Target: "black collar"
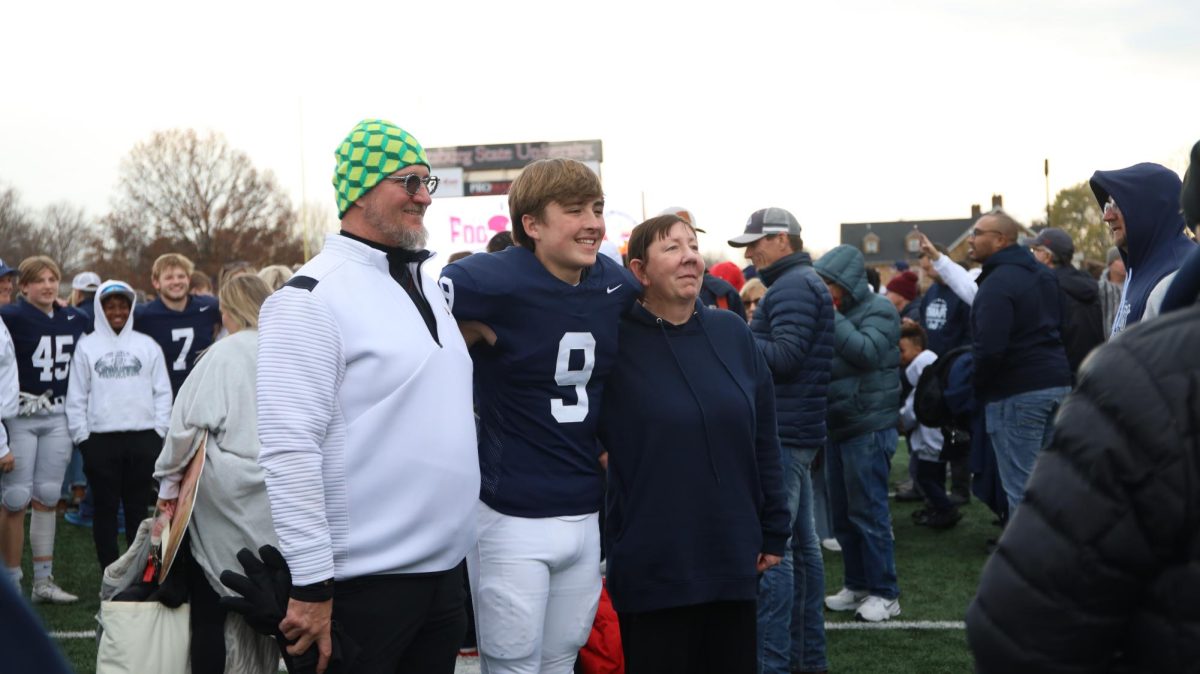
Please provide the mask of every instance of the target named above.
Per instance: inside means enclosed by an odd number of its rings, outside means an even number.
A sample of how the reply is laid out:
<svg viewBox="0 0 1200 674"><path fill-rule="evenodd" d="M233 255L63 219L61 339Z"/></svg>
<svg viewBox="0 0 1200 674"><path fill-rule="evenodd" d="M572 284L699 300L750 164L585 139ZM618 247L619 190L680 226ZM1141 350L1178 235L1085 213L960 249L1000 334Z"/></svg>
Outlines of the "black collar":
<svg viewBox="0 0 1200 674"><path fill-rule="evenodd" d="M397 247L392 247L349 233L343 229L338 232L341 235L385 253L390 262L408 263L412 262L421 263L428 259L433 254L426 250L413 250Z"/></svg>

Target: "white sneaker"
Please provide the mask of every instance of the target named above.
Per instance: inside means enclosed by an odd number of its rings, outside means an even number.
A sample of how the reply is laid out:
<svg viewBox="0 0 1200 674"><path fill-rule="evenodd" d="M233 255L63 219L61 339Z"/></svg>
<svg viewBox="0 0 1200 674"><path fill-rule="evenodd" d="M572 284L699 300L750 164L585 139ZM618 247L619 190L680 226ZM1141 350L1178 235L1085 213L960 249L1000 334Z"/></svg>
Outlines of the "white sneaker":
<svg viewBox="0 0 1200 674"><path fill-rule="evenodd" d="M901 609L897 599L888 600L878 596L872 595L865 599L855 613L856 620L870 622L882 622L901 614Z"/></svg>
<svg viewBox="0 0 1200 674"><path fill-rule="evenodd" d="M868 597L867 591L859 592L843 587L838 593L826 597L825 602L826 606L829 610L838 612L853 611L859 608Z"/></svg>
<svg viewBox="0 0 1200 674"><path fill-rule="evenodd" d="M78 597L63 590L55 584L52 577L46 577L46 578L35 580L32 591L31 596L32 603L37 604L41 603L64 604L72 603L78 601Z"/></svg>
<svg viewBox="0 0 1200 674"><path fill-rule="evenodd" d="M832 552L841 552L842 548L836 538L829 538L821 541L822 548Z"/></svg>

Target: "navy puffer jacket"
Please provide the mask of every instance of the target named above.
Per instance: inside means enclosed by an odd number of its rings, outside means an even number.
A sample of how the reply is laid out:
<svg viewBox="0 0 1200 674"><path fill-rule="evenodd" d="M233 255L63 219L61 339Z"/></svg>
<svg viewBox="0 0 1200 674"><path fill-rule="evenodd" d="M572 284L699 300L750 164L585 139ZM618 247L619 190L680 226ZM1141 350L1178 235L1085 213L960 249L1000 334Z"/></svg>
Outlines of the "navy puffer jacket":
<svg viewBox="0 0 1200 674"><path fill-rule="evenodd" d="M759 303L750 327L771 371L775 386L780 441L782 446L814 449L823 446L826 440L827 389L830 379L833 352L834 310L828 289L813 269L811 257L806 252L795 252L758 271L768 291Z"/></svg>
<svg viewBox="0 0 1200 674"><path fill-rule="evenodd" d="M839 245L817 260L815 269L819 275L844 289L842 304L836 318L832 378L829 390L829 435L836 442L897 426L900 408L899 351L900 322L898 312L889 300L873 292L867 281L864 260L858 249L848 245Z"/></svg>

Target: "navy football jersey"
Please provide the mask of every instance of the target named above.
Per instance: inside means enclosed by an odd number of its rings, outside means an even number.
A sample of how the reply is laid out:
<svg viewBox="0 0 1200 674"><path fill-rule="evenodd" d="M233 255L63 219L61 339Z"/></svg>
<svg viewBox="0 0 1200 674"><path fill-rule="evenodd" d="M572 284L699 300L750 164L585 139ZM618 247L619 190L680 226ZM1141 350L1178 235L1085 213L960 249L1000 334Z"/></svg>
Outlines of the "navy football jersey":
<svg viewBox="0 0 1200 674"><path fill-rule="evenodd" d="M63 308L55 305L53 315L47 315L21 297L15 302L0 308L0 314L12 338L17 365L20 391L33 395L41 395L49 389L52 398L59 402L66 396L70 364L78 339L91 328L89 317L72 307Z"/></svg>
<svg viewBox="0 0 1200 674"><path fill-rule="evenodd" d="M544 517L586 514L599 510L602 494L597 462L599 452L596 431L604 380L615 365L619 320L640 294L641 287L630 272L601 254L578 285L572 286L553 276L527 248L513 247L497 253L473 255L445 267L440 283L456 319L485 322L498 337L494 347L481 342L472 349L479 432L481 500L495 510L513 516Z"/></svg>
<svg viewBox="0 0 1200 674"><path fill-rule="evenodd" d="M217 298L205 296L190 296L183 311L175 311L169 308L158 298L144 305L139 305L135 311L133 326L135 330L151 337L163 350L173 394L177 394L184 381L193 368L197 354L213 344L215 332L222 324Z"/></svg>

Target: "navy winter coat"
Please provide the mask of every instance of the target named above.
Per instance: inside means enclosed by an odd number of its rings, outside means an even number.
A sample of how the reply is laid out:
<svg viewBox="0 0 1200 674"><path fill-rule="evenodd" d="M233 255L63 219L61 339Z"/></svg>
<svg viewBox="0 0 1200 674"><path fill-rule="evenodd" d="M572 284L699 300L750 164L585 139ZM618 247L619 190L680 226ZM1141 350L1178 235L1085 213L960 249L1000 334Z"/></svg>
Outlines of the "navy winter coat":
<svg viewBox="0 0 1200 674"><path fill-rule="evenodd" d="M817 260L816 269L819 275L844 289L842 304L836 318L832 378L829 390L829 435L835 442L898 426L901 401L899 342L900 332L899 314L889 300L873 292L867 281L864 259L857 249L848 245L839 245Z"/></svg>
<svg viewBox="0 0 1200 674"><path fill-rule="evenodd" d="M833 351L834 312L831 295L821 278L813 270L811 257L805 252L795 252L758 271L768 290L758 305L750 327L771 371L775 383L780 443L785 446L801 449L814 449L824 446L826 438L827 388L830 380Z"/></svg>
<svg viewBox="0 0 1200 674"><path fill-rule="evenodd" d="M1062 336L1062 300L1058 281L1051 270L1038 263L1027 248L1011 245L994 253L985 261L971 312L976 394L981 403L992 402L1020 393L1071 385L1071 377Z"/></svg>

